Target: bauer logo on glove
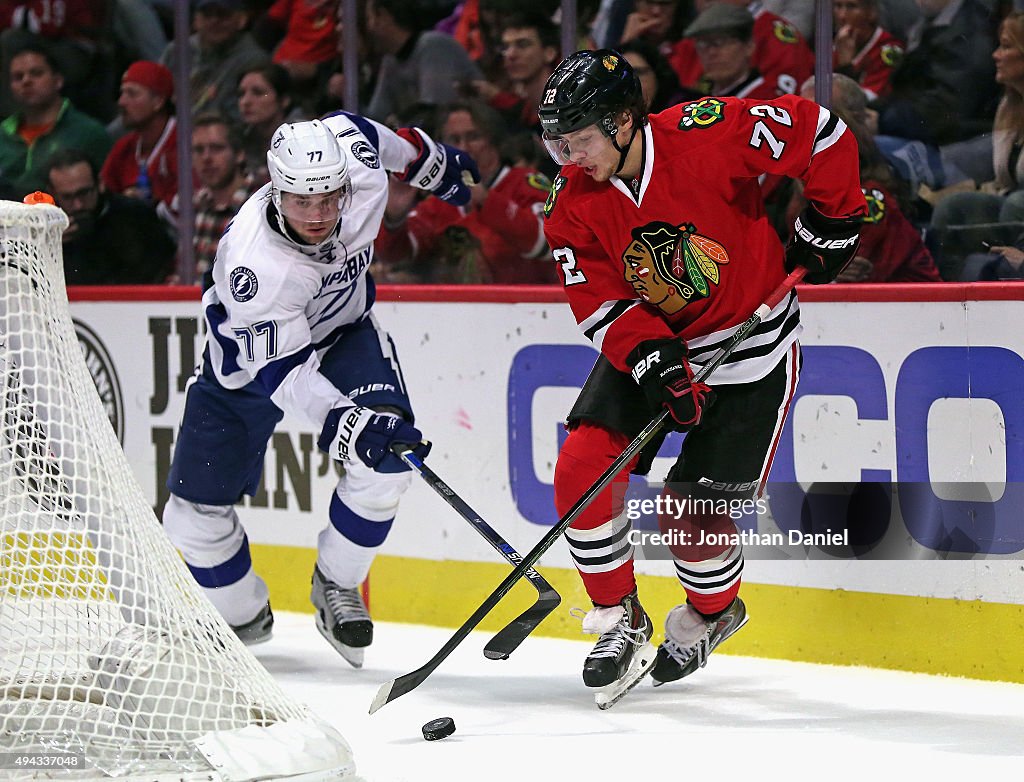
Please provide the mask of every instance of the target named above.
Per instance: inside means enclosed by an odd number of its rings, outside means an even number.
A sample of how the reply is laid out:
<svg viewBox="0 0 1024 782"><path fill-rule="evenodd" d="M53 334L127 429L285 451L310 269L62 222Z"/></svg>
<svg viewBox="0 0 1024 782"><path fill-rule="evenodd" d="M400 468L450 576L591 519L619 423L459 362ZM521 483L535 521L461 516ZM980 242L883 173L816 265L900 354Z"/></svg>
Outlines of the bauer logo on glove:
<svg viewBox="0 0 1024 782"><path fill-rule="evenodd" d="M466 152L446 144L436 142L417 128L401 128L396 133L416 148L418 155L399 176L401 180L423 190L427 190L445 202L458 206L463 206L470 201L469 187L480 182L480 175L476 164Z"/></svg>
<svg viewBox="0 0 1024 782"><path fill-rule="evenodd" d="M627 362L632 368L632 376L640 386L650 405L655 409L666 408L671 415L676 430L685 431L700 423L704 412L714 401L714 392L704 383L694 383L692 370L687 359L688 350L680 337L642 341L627 357Z"/></svg>
<svg viewBox="0 0 1024 782"><path fill-rule="evenodd" d="M808 205L795 222L793 236L786 249L786 270L791 273L798 264L809 269L804 281L813 284L828 283L835 279L854 256L859 245L860 217L832 218L824 216L812 205Z"/></svg>
<svg viewBox="0 0 1024 782"><path fill-rule="evenodd" d="M403 472L409 469L391 450L396 443L405 445L422 460L426 457L432 447L429 441L424 441L422 433L414 426L395 414L384 412L380 413L362 406L346 406L333 409L328 413L317 445L334 458L343 461L359 461L377 472L386 473Z"/></svg>

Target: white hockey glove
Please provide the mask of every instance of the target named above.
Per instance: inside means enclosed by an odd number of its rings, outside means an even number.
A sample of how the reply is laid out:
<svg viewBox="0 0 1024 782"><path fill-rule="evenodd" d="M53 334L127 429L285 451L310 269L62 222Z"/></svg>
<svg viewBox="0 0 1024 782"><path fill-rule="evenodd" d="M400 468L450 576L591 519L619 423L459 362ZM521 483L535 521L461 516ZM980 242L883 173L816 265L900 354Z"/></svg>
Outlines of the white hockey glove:
<svg viewBox="0 0 1024 782"><path fill-rule="evenodd" d="M398 416L388 413L379 413L367 408L355 406L332 409L328 414L317 445L332 458L343 461L360 461L377 472L392 473L407 471L409 467L390 450L394 444L406 444L421 459L425 459L431 448L431 443L423 441L422 432Z"/></svg>
<svg viewBox="0 0 1024 782"><path fill-rule="evenodd" d="M428 190L442 200L455 206L463 206L471 200L469 187L480 182L481 178L476 162L464 151L446 144L436 142L418 128L401 128L396 131L399 136L413 145L419 153L417 157L405 170L397 175L400 180L423 190Z"/></svg>

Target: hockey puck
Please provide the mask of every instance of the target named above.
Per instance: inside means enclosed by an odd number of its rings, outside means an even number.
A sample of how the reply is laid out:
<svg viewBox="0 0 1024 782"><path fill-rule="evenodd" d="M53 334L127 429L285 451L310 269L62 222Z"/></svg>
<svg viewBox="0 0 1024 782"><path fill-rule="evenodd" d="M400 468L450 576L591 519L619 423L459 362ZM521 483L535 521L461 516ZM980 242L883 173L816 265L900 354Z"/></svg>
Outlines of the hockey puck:
<svg viewBox="0 0 1024 782"><path fill-rule="evenodd" d="M422 726L422 733L424 738L428 741L434 741L442 739L451 735L455 732L455 724L452 718L448 717L442 717L430 721Z"/></svg>

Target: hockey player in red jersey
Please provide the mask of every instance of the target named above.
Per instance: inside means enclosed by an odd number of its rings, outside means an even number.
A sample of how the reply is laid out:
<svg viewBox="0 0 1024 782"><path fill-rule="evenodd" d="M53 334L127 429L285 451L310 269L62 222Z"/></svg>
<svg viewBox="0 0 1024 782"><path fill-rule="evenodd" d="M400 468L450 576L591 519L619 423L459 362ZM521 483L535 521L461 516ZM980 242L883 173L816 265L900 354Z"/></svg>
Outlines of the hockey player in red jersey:
<svg viewBox="0 0 1024 782"><path fill-rule="evenodd" d="M538 111L548 152L562 166L545 207L545 232L577 323L601 354L568 417L568 432L555 469L555 502L562 516L661 409L668 408L674 428L688 433L666 485L687 487L694 496L729 501L753 498L761 491L794 393L799 370L799 308L795 292L782 301L709 378L711 385L692 382L693 376L797 264L808 267L806 282L829 283L855 254L865 201L859 186L857 145L842 121L814 103L791 95L764 101L707 97L646 116L636 75L626 60L614 50L580 51L565 59L548 79ZM654 628L638 599L623 491L629 472L646 473L661 441L645 449L565 532L570 551L594 606L584 619L584 631L601 636L584 665L584 684L600 689L598 703L612 703L651 670L656 685L686 676L705 663L707 655L746 621L746 608L738 596L743 560L740 544L672 548L676 571L688 599L667 614L665 641L655 654L650 641ZM794 241L784 250L764 213L758 177L766 172L802 179L809 204L797 221ZM729 517L692 513L659 522L690 533L733 528Z"/></svg>

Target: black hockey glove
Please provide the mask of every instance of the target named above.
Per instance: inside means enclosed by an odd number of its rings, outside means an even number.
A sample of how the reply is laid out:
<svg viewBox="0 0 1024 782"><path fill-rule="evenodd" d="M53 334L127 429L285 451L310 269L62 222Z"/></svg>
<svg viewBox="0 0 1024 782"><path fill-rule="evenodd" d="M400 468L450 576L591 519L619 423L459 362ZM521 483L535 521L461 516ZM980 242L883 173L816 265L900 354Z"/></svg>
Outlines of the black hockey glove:
<svg viewBox="0 0 1024 782"><path fill-rule="evenodd" d="M704 412L714 402L714 391L704 383L693 383L693 372L687 359L687 348L681 339L666 338L641 342L627 357L627 362L631 368L633 378L640 386L652 407L659 408L663 406L669 410L677 431L685 431L700 423Z"/></svg>
<svg viewBox="0 0 1024 782"><path fill-rule="evenodd" d="M794 234L786 249L785 267L789 273L799 264L808 268L804 281L813 284L831 283L853 257L858 247L861 218L830 218L823 215L810 203L795 221Z"/></svg>

